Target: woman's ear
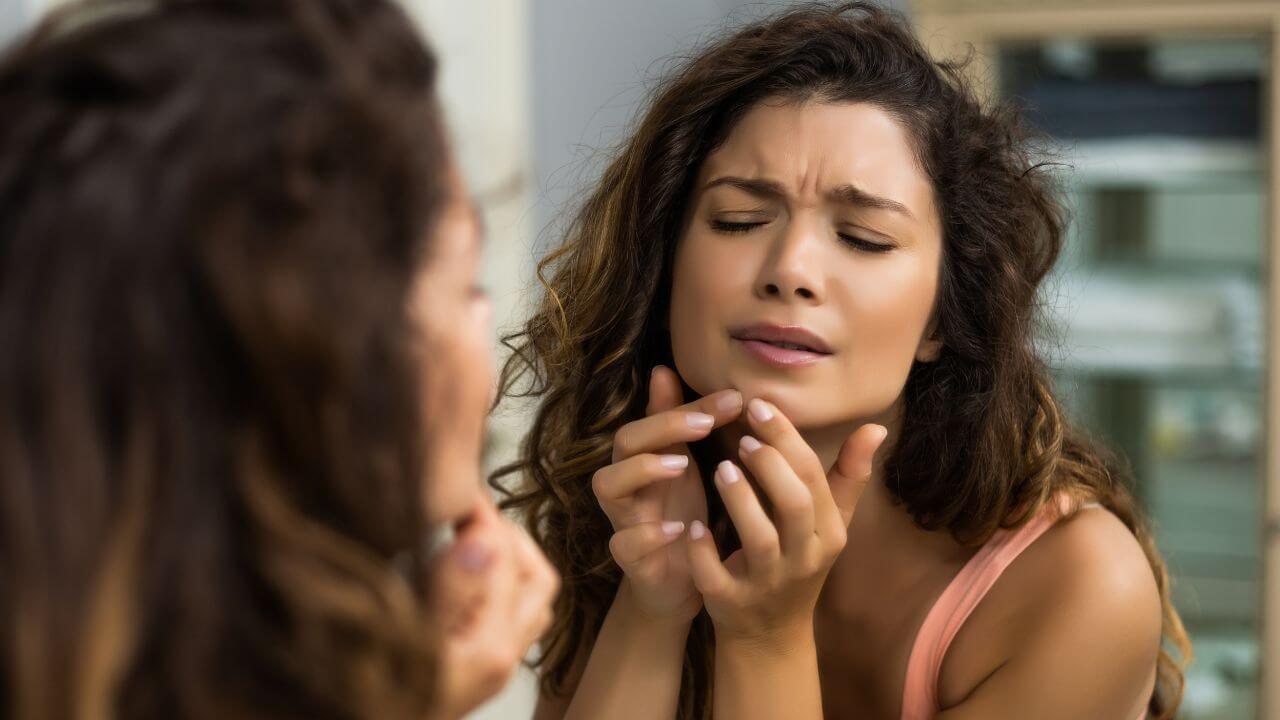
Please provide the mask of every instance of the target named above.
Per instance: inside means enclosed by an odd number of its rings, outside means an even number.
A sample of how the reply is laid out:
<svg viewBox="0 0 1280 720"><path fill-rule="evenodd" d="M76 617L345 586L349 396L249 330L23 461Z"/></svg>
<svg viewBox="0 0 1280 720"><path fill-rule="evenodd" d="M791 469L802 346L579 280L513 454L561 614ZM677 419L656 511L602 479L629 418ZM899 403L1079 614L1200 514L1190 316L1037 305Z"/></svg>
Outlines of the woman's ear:
<svg viewBox="0 0 1280 720"><path fill-rule="evenodd" d="M933 363L942 353L942 346L946 344L939 340L931 327L928 332L924 334L919 346L915 348L915 360L921 363Z"/></svg>
<svg viewBox="0 0 1280 720"><path fill-rule="evenodd" d="M938 337L938 309L935 304L915 354L915 362L932 362L938 359L945 343Z"/></svg>
<svg viewBox="0 0 1280 720"><path fill-rule="evenodd" d="M943 341L927 336L921 342L915 355L916 361L923 362L933 362L938 358L944 345Z"/></svg>

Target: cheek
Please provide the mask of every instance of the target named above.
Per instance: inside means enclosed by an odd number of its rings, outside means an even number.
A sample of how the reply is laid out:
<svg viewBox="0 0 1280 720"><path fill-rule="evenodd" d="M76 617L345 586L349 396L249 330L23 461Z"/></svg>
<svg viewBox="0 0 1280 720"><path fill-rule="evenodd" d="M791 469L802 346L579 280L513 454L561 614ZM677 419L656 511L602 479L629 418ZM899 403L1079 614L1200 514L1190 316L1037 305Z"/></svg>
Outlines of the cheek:
<svg viewBox="0 0 1280 720"><path fill-rule="evenodd" d="M894 267L881 267L875 277L869 277L857 287L850 287L845 299L854 333L851 339L852 352L848 361L859 370L851 375L873 382L891 401L901 391L925 332L937 290L937 273L927 265L915 263Z"/></svg>
<svg viewBox="0 0 1280 720"><path fill-rule="evenodd" d="M423 352L423 392L427 473L425 494L428 514L434 522L448 522L459 518L473 506L481 486L480 466L485 424L492 397L494 375L487 326L483 317L467 308L455 306L453 310L428 319Z"/></svg>
<svg viewBox="0 0 1280 720"><path fill-rule="evenodd" d="M488 409L486 399L491 395L494 376L489 329L491 312L487 303L452 303L447 307L442 303L439 307L441 311L427 322L426 344L427 395L429 410L455 416L471 417L486 414Z"/></svg>
<svg viewBox="0 0 1280 720"><path fill-rule="evenodd" d="M688 385L700 394L706 394L727 386L723 373L728 344L716 308L725 307L735 295L743 292L733 266L728 266L716 243L693 233L681 241L676 257L673 278L669 324L673 356L677 370Z"/></svg>

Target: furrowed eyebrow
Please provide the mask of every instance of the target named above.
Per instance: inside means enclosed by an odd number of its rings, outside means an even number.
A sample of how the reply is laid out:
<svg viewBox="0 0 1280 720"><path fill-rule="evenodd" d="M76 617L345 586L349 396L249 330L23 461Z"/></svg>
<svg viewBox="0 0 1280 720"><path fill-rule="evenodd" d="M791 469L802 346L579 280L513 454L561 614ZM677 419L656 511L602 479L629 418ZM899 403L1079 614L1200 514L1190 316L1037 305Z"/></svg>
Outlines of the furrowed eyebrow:
<svg viewBox="0 0 1280 720"><path fill-rule="evenodd" d="M827 196L833 200L858 206L895 212L902 214L909 218L915 219L911 212L904 204L892 199L875 195L853 185L842 185L832 190Z"/></svg>
<svg viewBox="0 0 1280 720"><path fill-rule="evenodd" d="M753 195L766 199L779 199L785 197L786 193L780 184L771 180L753 179L730 176L722 176L708 182L704 187L703 191L719 186L726 186L733 187Z"/></svg>
<svg viewBox="0 0 1280 720"><path fill-rule="evenodd" d="M828 198L836 202L874 209L885 210L899 213L913 219L913 215L905 205L897 201L870 193L851 184L838 186L828 193ZM781 184L770 180L745 178L732 176L723 176L710 181L704 186L703 191L718 186L727 186L735 188L764 199L785 199L786 193Z"/></svg>

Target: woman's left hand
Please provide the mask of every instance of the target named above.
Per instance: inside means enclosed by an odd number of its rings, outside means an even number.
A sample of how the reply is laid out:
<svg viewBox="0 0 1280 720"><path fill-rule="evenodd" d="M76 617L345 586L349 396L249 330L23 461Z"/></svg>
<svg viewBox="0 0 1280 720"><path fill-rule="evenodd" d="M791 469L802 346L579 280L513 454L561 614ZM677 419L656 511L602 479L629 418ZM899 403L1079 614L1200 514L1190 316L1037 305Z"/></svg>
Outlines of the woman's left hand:
<svg viewBox="0 0 1280 720"><path fill-rule="evenodd" d="M455 543L433 562L430 578L434 619L439 628L440 672L432 718L449 719L462 718L501 691L535 642L552 621L552 605L560 585L560 578L529 535L500 513L486 493L481 493L470 515L457 527Z"/></svg>
<svg viewBox="0 0 1280 720"><path fill-rule="evenodd" d="M873 456L888 432L881 425L863 425L846 440L833 467L828 472L788 419L771 404L756 398L748 404L749 426L755 434L742 437L738 455L772 505L772 519L737 465L727 459L717 469L714 480L743 546L722 562L711 535L701 523L693 523L688 534L691 572L715 626L717 643L744 641L760 647L784 651L792 642L811 643L813 614L826 574L845 545L848 525L871 472Z"/></svg>

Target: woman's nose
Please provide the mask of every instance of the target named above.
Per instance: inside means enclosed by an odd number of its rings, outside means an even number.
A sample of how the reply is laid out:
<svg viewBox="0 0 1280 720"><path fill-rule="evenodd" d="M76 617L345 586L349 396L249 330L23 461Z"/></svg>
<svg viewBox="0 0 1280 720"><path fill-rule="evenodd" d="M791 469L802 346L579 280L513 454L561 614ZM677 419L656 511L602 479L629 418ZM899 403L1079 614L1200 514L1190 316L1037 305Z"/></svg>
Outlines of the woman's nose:
<svg viewBox="0 0 1280 720"><path fill-rule="evenodd" d="M814 223L794 222L787 226L783 234L773 243L756 284L756 293L763 299L819 303L824 300L823 264L822 255L824 239L818 226Z"/></svg>

